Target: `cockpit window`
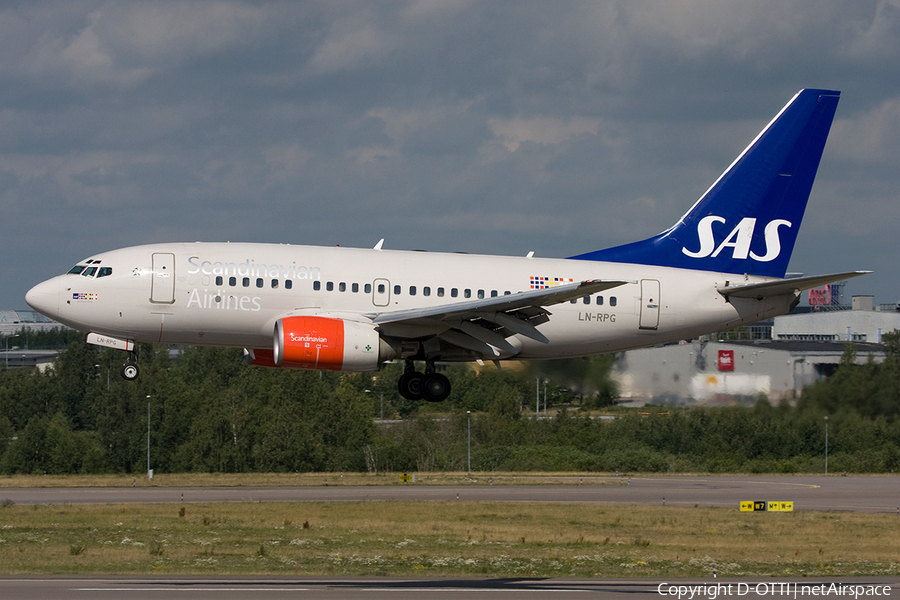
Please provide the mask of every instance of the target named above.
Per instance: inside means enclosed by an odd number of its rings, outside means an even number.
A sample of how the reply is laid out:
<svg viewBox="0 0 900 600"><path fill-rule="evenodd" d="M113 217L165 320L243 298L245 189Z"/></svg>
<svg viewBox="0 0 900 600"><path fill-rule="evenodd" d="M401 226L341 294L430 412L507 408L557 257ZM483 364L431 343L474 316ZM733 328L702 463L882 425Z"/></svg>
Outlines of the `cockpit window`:
<svg viewBox="0 0 900 600"><path fill-rule="evenodd" d="M112 275L112 267L100 267L98 272L97 277L98 278L104 277Z"/></svg>
<svg viewBox="0 0 900 600"><path fill-rule="evenodd" d="M86 267L82 265L74 265L67 274L73 274L77 275L81 273Z"/></svg>
<svg viewBox="0 0 900 600"><path fill-rule="evenodd" d="M84 270L81 275L84 277L93 278L97 270L97 267L96 267L91 266Z"/></svg>

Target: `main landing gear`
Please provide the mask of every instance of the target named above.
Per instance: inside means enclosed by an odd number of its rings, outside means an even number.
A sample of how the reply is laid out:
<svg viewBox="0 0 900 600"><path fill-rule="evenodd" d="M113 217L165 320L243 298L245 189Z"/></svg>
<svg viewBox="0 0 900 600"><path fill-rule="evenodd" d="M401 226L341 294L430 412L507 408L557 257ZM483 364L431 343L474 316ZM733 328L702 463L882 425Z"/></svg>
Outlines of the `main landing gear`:
<svg viewBox="0 0 900 600"><path fill-rule="evenodd" d="M413 361L407 359L404 374L398 379L398 391L403 398L410 400L424 399L429 402L439 402L444 400L450 395L451 387L449 379L441 373L435 372L433 362L426 362L426 373L416 372Z"/></svg>

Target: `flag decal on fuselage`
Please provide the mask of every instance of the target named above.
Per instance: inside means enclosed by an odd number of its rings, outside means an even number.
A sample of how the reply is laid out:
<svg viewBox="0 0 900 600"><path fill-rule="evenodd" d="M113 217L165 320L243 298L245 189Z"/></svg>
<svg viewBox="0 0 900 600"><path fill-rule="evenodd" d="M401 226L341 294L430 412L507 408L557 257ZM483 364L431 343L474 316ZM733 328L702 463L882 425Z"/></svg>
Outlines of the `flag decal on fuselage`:
<svg viewBox="0 0 900 600"><path fill-rule="evenodd" d="M575 282L573 278L538 276L531 276L530 281L530 289L536 290L547 289L557 286Z"/></svg>

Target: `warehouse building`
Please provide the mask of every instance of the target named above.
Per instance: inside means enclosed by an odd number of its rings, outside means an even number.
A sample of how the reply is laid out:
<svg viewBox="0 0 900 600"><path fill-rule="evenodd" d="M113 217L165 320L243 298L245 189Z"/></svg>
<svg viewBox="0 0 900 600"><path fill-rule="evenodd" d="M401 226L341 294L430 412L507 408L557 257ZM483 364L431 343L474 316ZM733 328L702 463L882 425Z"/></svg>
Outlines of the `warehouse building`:
<svg viewBox="0 0 900 600"><path fill-rule="evenodd" d="M900 312L895 304L875 307L872 296L856 296L849 307L813 307L804 312L782 316L747 329L743 335L712 336L675 345L629 351L622 354L614 369L622 402L637 404L752 404L763 394L773 403L799 398L803 388L832 374L839 364L847 341L853 342L857 350L857 363L863 364L870 359L880 362L885 358L880 343L884 334L900 329Z"/></svg>

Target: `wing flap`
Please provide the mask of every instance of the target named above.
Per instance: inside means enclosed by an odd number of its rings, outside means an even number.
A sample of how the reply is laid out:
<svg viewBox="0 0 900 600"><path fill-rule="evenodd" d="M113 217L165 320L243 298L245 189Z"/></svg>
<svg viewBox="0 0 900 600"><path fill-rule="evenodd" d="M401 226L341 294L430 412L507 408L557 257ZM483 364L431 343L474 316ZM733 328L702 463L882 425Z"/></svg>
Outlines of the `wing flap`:
<svg viewBox="0 0 900 600"><path fill-rule="evenodd" d="M449 343L462 348L476 352L483 356L492 358L500 355L499 353L487 343L474 338L468 334L453 330L449 330L439 334L438 337Z"/></svg>

